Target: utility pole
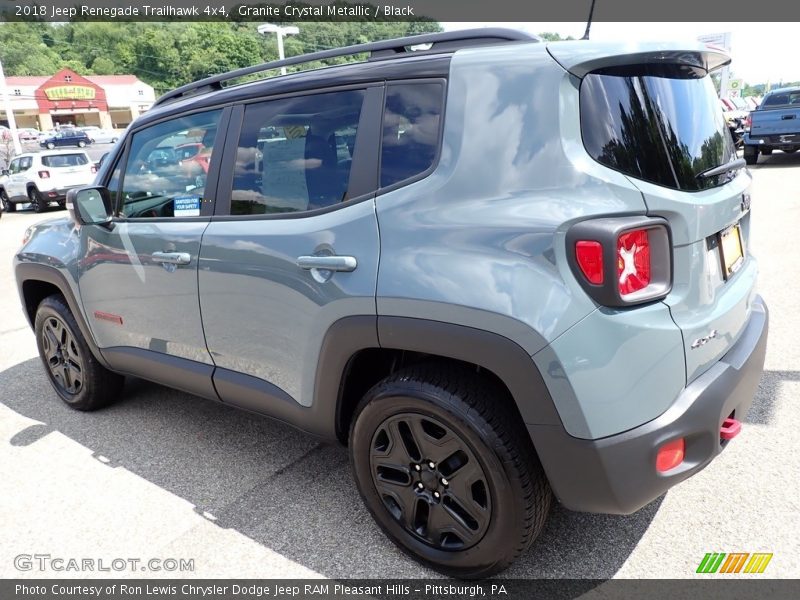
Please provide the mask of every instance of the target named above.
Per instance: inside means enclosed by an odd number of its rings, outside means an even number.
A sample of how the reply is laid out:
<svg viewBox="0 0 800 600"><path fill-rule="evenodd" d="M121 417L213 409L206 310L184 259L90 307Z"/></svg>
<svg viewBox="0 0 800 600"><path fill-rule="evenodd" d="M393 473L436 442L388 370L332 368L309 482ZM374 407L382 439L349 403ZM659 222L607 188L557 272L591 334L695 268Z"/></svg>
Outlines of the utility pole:
<svg viewBox="0 0 800 600"><path fill-rule="evenodd" d="M22 151L17 131L16 123L9 97L2 63L0 60L0 90L2 94L4 106L9 126L10 133L16 154L21 154Z"/></svg>
<svg viewBox="0 0 800 600"><path fill-rule="evenodd" d="M299 35L299 28L295 26L281 26L269 23L260 25L257 29L259 34L276 33L277 37L278 51L280 61L285 59L284 50L283 39L284 35ZM280 71L284 76L287 72L285 67L281 67Z"/></svg>

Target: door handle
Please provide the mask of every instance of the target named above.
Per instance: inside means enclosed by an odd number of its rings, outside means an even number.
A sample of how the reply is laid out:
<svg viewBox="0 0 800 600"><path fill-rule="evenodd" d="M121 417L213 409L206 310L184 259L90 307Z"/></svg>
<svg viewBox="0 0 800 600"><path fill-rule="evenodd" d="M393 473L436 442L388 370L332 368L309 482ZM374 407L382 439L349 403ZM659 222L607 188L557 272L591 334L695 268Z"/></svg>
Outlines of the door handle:
<svg viewBox="0 0 800 600"><path fill-rule="evenodd" d="M299 256L296 263L301 268L307 270L311 270L315 269L329 271L353 272L357 266L357 258L350 256L312 256Z"/></svg>
<svg viewBox="0 0 800 600"><path fill-rule="evenodd" d="M155 252L151 255L154 262L179 265L188 265L191 261L191 257L189 253L179 252Z"/></svg>

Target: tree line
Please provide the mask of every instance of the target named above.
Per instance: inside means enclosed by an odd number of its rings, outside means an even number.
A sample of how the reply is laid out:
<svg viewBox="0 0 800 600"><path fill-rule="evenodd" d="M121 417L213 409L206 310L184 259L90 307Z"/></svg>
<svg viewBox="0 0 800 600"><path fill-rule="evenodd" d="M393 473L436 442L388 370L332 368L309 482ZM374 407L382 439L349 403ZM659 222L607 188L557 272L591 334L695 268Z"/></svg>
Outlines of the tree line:
<svg viewBox="0 0 800 600"><path fill-rule="evenodd" d="M168 23L108 22L47 23L41 22L11 22L0 25L0 55L6 75L51 75L62 68L68 67L83 75L133 74L154 87L158 94L211 75L278 59L275 35L258 35L256 23L208 22ZM300 27L300 35L287 37L284 41L286 57L354 44L421 33L441 31L439 23L427 21L412 22L319 22L283 23ZM354 58L340 58L330 62L345 62Z"/></svg>

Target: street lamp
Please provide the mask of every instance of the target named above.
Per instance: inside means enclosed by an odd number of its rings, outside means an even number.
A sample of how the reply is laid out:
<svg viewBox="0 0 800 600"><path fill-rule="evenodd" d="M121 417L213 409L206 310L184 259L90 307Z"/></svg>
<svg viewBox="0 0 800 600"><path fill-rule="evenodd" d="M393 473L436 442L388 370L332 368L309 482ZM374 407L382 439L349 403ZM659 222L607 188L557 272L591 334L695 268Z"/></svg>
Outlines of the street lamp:
<svg viewBox="0 0 800 600"><path fill-rule="evenodd" d="M284 60L285 56L284 55L283 36L288 35L299 35L299 28L296 26L281 26L268 23L260 25L257 29L259 34L276 33L277 35L278 51L280 60ZM281 74L286 75L286 67L281 67Z"/></svg>

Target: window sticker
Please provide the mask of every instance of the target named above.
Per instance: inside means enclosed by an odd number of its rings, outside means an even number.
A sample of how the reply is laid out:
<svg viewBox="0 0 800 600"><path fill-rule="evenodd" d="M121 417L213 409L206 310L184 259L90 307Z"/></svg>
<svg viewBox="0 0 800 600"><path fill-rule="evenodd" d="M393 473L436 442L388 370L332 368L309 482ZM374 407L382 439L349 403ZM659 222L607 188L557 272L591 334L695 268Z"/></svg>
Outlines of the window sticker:
<svg viewBox="0 0 800 600"><path fill-rule="evenodd" d="M200 204L201 200L199 196L193 195L195 196L178 196L174 198L174 217L181 217L200 216Z"/></svg>

